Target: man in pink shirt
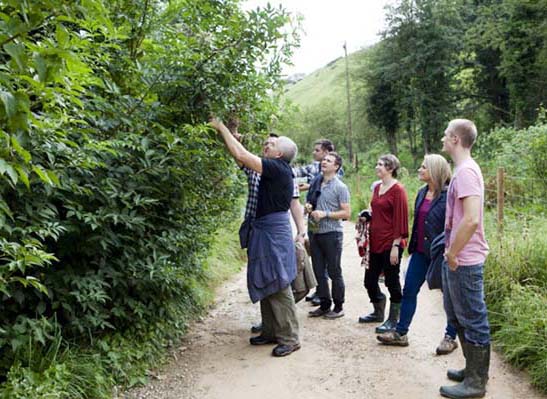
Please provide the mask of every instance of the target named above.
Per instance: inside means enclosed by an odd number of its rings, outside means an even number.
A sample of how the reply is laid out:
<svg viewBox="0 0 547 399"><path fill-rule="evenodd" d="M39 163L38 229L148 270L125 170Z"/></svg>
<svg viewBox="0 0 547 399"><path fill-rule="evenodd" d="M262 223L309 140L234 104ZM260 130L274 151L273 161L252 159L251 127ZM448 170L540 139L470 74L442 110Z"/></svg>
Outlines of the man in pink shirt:
<svg viewBox="0 0 547 399"><path fill-rule="evenodd" d="M447 377L460 383L454 386L441 386L440 391L441 395L451 398L472 398L485 396L490 358L490 333L483 287L483 268L489 249L485 237L483 225L484 183L480 168L471 156L471 149L477 137L477 130L474 122L464 119L455 119L450 122L442 139L443 149L453 160L455 167L453 177L448 188L445 227L446 244L445 261L443 265L443 299L448 323L456 327L466 361L465 369L461 370L448 370Z"/></svg>

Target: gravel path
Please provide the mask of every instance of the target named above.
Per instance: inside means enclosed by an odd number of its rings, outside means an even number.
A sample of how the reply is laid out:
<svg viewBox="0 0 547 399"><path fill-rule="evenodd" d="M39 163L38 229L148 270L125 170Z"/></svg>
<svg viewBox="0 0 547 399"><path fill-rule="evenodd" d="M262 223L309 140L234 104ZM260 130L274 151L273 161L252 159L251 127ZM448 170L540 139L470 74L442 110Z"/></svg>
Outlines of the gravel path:
<svg viewBox="0 0 547 399"><path fill-rule="evenodd" d="M152 378L148 385L124 393L121 397L128 399L245 399L249 398L278 399L366 398L371 399L401 398L408 399L441 398L438 392L440 385L452 383L445 378L446 368L463 366L464 362L460 349L447 356L435 356L435 349L443 335L445 320L440 291L430 291L424 286L418 300L418 308L409 334L410 346L405 348L378 345L374 331L375 325L363 325L356 322L360 315L371 310L362 284L363 272L355 246L353 224L345 223L343 270L346 286L345 317L334 320L306 317L311 305L303 301L297 305L300 322L302 349L285 358L275 358L270 355L272 346L253 347L248 344L250 325L260 320L258 305L251 304L247 294L245 270L223 285L218 291L215 305L204 319L194 324L178 348L172 352L172 360ZM497 354L493 352L487 399L546 399L547 397L533 390L524 375L502 362Z"/></svg>

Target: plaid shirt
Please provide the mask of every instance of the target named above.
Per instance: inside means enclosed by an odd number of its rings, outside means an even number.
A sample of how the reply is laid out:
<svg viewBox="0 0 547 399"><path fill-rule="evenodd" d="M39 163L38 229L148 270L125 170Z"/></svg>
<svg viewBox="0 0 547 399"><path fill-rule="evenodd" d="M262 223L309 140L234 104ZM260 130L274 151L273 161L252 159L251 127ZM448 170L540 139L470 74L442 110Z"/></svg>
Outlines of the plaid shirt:
<svg viewBox="0 0 547 399"><path fill-rule="evenodd" d="M293 175L296 177L304 177L307 179L307 183L309 184L313 178L319 174L321 172L320 167L320 161L316 161L312 163L307 165L296 167L293 168Z"/></svg>
<svg viewBox="0 0 547 399"><path fill-rule="evenodd" d="M261 175L257 172L244 166L243 165L242 170L246 173L248 182L248 194L245 212L245 220L254 220L256 216L256 212L258 203L258 195ZM293 198L299 198L299 191L298 186L295 179L293 179L294 183L293 192Z"/></svg>
<svg viewBox="0 0 547 399"><path fill-rule="evenodd" d="M294 177L300 177L298 178L305 177L309 185L312 179L321 173L321 161L315 161L312 163L307 165L295 167L292 168ZM344 172L342 168L340 168L337 173L337 176L340 178L344 176Z"/></svg>

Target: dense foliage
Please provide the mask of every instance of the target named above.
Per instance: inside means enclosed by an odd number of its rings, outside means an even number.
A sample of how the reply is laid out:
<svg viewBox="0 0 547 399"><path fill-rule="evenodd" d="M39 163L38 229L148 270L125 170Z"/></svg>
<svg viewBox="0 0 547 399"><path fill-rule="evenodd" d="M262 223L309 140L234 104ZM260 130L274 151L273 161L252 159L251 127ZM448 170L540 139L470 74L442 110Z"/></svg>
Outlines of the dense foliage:
<svg viewBox="0 0 547 399"><path fill-rule="evenodd" d="M363 69L358 79L362 80L364 94L361 107L368 107L369 120L384 132L391 152L397 152L397 140L405 140L415 159L425 152L439 151L442 134L447 121L455 117L466 117L476 121L481 132L485 132L500 124L513 124L518 127L526 127L536 122L539 106L547 100L547 34L543 26L547 16L547 4L544 0L525 2L513 0L486 0L482 1L462 0L401 0L389 8L387 26L381 43L375 51L373 58L375 62Z"/></svg>
<svg viewBox="0 0 547 399"><path fill-rule="evenodd" d="M284 9L268 7L244 13L237 0L113 0L52 0L28 1L8 0L0 5L0 142L0 315L0 377L32 379L31 371L42 368L33 359L57 359L63 356L67 341L81 345L102 343L106 353L112 353L107 343L113 332L145 335L163 323L181 331L197 303L196 287L203 276L202 260L221 221L234 213L239 184L223 148L205 123L212 113L227 117L239 114L246 127L262 129L275 109L267 91L276 87L281 65L287 61L298 38Z"/></svg>

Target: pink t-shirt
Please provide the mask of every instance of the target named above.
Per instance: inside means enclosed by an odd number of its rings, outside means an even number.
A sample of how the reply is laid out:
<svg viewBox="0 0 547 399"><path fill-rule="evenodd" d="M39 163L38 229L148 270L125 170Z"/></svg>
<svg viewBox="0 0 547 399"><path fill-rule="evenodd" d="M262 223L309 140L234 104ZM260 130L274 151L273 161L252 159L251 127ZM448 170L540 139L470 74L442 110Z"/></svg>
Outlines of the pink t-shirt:
<svg viewBox="0 0 547 399"><path fill-rule="evenodd" d="M483 221L484 201L484 183L481 171L479 165L472 159L468 159L458 166L456 168L448 189L446 208L446 222L445 226L446 244L446 248L449 247L458 226L461 222L463 217L463 199L470 196L476 196L480 197L481 208L479 215L479 225L469 241L457 255L458 264L461 266L470 266L484 263L489 252L489 248L485 238Z"/></svg>

